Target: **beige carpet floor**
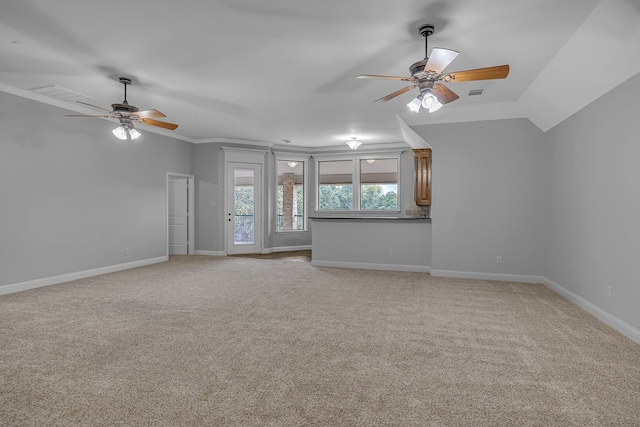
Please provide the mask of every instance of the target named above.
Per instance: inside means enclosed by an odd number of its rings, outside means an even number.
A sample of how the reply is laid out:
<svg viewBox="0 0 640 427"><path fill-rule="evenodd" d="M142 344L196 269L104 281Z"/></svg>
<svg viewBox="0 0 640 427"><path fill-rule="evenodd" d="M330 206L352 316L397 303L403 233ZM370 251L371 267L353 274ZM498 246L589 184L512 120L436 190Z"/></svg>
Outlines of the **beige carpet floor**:
<svg viewBox="0 0 640 427"><path fill-rule="evenodd" d="M433 278L429 274L318 268L306 262L240 257L178 256L159 264L0 297L0 426L183 426L252 425L385 426L523 426L640 426L640 347L542 285Z"/></svg>

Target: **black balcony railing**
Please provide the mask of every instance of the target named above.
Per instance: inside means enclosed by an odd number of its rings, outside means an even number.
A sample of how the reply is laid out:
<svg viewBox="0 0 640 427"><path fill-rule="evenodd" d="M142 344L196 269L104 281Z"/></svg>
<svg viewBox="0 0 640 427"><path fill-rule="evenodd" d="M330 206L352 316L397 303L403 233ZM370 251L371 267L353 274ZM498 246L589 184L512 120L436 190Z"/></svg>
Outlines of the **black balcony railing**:
<svg viewBox="0 0 640 427"><path fill-rule="evenodd" d="M254 243L254 215L242 215L234 214L234 242L242 244L250 244Z"/></svg>
<svg viewBox="0 0 640 427"><path fill-rule="evenodd" d="M234 242L241 244L250 244L254 243L254 215L242 215L236 214L234 217ZM294 230L304 230L304 215L294 215ZM277 229L282 231L283 223L283 215L277 215Z"/></svg>

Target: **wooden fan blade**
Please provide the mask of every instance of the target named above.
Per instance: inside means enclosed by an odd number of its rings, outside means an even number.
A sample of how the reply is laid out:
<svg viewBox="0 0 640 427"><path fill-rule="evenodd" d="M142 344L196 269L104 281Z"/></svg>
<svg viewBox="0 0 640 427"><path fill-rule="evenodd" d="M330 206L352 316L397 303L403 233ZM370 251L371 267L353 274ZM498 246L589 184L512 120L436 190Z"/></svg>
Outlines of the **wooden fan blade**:
<svg viewBox="0 0 640 427"><path fill-rule="evenodd" d="M90 104L80 101L77 100L76 102L93 108L104 111L111 113L112 111L107 109Z"/></svg>
<svg viewBox="0 0 640 427"><path fill-rule="evenodd" d="M98 118L113 118L113 116L109 115L84 115L80 114L78 115L64 115L67 117L81 117Z"/></svg>
<svg viewBox="0 0 640 427"><path fill-rule="evenodd" d="M414 85L410 85L390 94L375 101L373 102L377 102L382 101L382 102L387 101L396 97L414 88L415 87Z"/></svg>
<svg viewBox="0 0 640 427"><path fill-rule="evenodd" d="M432 89L432 92L436 97L441 104L446 104L456 100L460 97L445 86L441 84L439 84Z"/></svg>
<svg viewBox="0 0 640 427"><path fill-rule="evenodd" d="M363 79L383 79L401 81L410 81L410 77L388 76L382 75L378 75L362 74L357 76L356 77L356 78Z"/></svg>
<svg viewBox="0 0 640 427"><path fill-rule="evenodd" d="M179 125L175 124L144 118L140 118L138 121L143 124L155 126L171 130L175 130L178 126Z"/></svg>
<svg viewBox="0 0 640 427"><path fill-rule="evenodd" d="M431 71L437 74L441 73L454 59L458 56L459 52L453 50L442 48L433 48L424 69L424 72L428 72Z"/></svg>
<svg viewBox="0 0 640 427"><path fill-rule="evenodd" d="M445 81L455 82L459 82L480 80L499 79L506 78L508 75L510 70L509 65L503 65L477 69L454 72L450 73L445 77ZM450 77L449 81L446 77Z"/></svg>
<svg viewBox="0 0 640 427"><path fill-rule="evenodd" d="M150 110L146 110L138 111L132 114L142 118L151 118L166 117L166 115L165 115L159 111L154 109L148 109Z"/></svg>

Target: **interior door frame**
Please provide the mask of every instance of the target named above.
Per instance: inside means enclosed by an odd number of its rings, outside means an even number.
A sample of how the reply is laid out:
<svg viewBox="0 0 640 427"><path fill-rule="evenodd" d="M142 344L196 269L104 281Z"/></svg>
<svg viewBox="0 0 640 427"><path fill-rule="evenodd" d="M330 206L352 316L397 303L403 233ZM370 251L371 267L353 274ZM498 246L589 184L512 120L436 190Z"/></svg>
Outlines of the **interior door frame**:
<svg viewBox="0 0 640 427"><path fill-rule="evenodd" d="M185 178L187 179L188 189L187 193L188 197L187 232L187 240L188 238L187 253L191 255L195 254L195 204L195 180L193 175L190 175L178 173L167 172L166 177L165 190L165 245L167 259L169 256L169 189L171 177Z"/></svg>
<svg viewBox="0 0 640 427"><path fill-rule="evenodd" d="M227 214L230 210L229 202L229 184L228 180L229 170L229 163L259 164L261 167L261 184L259 190L261 193L261 216L260 228L261 232L259 253L264 253L265 237L265 214L267 206L265 202L266 198L265 161L267 150L253 149L244 149L233 147L221 147L224 154L224 213L223 217L224 227L224 253L228 256L229 228L227 222Z"/></svg>

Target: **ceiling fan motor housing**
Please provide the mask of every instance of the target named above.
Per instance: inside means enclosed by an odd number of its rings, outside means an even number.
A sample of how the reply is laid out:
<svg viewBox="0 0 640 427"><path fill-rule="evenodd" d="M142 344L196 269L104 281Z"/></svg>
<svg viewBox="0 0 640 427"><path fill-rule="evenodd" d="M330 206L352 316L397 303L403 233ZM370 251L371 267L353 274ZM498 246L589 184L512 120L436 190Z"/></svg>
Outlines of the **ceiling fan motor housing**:
<svg viewBox="0 0 640 427"><path fill-rule="evenodd" d="M425 66L427 62L427 59L416 62L409 67L409 68L411 75L412 76L416 76L423 73L424 71Z"/></svg>
<svg viewBox="0 0 640 427"><path fill-rule="evenodd" d="M111 104L112 110L113 108L113 113L124 113L128 115L129 114L134 113L139 111L139 108L135 106L131 105L130 106L126 100L121 104Z"/></svg>

